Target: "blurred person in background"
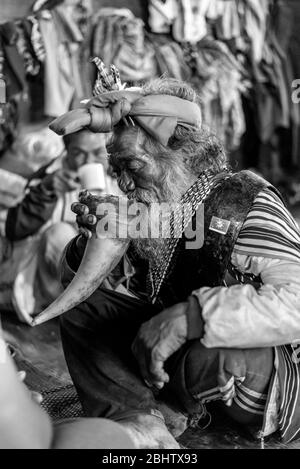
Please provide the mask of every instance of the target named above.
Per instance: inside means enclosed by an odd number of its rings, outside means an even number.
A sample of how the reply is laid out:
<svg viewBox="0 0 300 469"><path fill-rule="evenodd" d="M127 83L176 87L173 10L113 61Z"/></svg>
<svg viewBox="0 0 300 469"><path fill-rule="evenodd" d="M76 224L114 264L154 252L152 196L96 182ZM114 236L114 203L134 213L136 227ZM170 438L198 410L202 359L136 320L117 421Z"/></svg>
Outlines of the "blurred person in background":
<svg viewBox="0 0 300 469"><path fill-rule="evenodd" d="M64 142L66 150L62 157L56 158L36 171L29 180L23 200L17 205L9 209L6 221L5 232L7 239L13 242L24 240L32 237L30 252L24 256L20 264L14 285L12 297L13 304L20 319L27 322L29 317L46 306L61 293L60 275L60 260L65 246L77 233L75 216L70 209L71 204L78 199L78 193L82 186L79 176L80 169L86 165L95 164L104 167L104 183L101 187L102 192L115 192L114 181L107 173L108 168L105 138L104 134L95 134L86 130L81 131L65 137Z"/></svg>

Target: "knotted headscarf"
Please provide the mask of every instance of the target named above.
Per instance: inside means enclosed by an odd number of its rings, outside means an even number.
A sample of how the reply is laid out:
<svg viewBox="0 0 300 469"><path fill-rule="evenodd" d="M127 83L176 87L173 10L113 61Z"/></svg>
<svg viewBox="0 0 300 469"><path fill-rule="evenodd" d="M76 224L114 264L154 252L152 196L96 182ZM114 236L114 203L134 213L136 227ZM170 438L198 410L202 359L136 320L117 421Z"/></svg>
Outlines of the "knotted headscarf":
<svg viewBox="0 0 300 469"><path fill-rule="evenodd" d="M117 123L128 116L137 124L164 146L167 146L169 139L173 134L177 125L183 126L187 128L199 128L201 125L201 110L197 104L177 97L164 94L156 95L144 95L141 88L130 88L125 90L108 92L97 96L88 101L83 108L71 111L56 119L50 124L50 128L58 134L63 135L87 128L94 132L110 132Z"/></svg>

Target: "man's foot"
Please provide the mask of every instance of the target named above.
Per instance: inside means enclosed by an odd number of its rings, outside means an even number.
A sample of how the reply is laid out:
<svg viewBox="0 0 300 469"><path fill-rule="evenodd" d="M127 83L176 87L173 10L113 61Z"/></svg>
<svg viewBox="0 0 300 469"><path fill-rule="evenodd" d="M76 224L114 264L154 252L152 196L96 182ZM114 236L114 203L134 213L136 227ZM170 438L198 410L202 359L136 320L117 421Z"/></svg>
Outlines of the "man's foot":
<svg viewBox="0 0 300 469"><path fill-rule="evenodd" d="M122 420L118 421L125 429L138 449L179 449L180 446L169 432L162 418L147 414L136 414L138 415Z"/></svg>

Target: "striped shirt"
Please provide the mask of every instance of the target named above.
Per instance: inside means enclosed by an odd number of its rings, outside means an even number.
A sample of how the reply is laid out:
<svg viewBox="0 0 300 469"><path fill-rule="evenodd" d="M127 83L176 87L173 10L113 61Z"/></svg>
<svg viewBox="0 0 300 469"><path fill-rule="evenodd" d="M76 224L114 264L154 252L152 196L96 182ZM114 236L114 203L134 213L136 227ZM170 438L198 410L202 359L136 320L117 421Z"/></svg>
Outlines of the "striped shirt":
<svg viewBox="0 0 300 469"><path fill-rule="evenodd" d="M202 287L194 292L198 299L202 309L202 316L205 322L205 331L201 341L207 348L239 348L272 347L274 351L274 367L267 396L253 396L254 400L249 398L249 393L247 389L236 394L234 402L244 410L261 413L264 407L264 417L260 436L266 436L277 430L285 443L300 437L300 339L300 304L299 281L300 251L300 230L275 189L269 186L258 193L239 233L231 258L234 273L239 274L235 278L239 284L209 287ZM213 399L214 390L210 390L210 394L202 397L207 400ZM261 285L250 284L257 279Z"/></svg>
<svg viewBox="0 0 300 469"><path fill-rule="evenodd" d="M241 230L233 251L234 253L252 257L254 256L280 259L300 262L300 230L294 219L286 208L278 195L273 190L268 188L260 192L256 198ZM295 358L295 353L299 351L299 348L295 350L295 346L287 345L275 347L275 373L269 393L270 397L265 410L266 415L272 415L272 408L276 407L280 434L283 441L288 442L298 438L300 434L300 360ZM268 418L264 418L264 432L268 426ZM279 388L279 394L275 391Z"/></svg>
<svg viewBox="0 0 300 469"><path fill-rule="evenodd" d="M250 256L259 256L279 259L283 259L289 261L300 261L300 231L297 224L276 193L270 189L264 189L257 196L241 230L233 251L236 254L240 254Z"/></svg>

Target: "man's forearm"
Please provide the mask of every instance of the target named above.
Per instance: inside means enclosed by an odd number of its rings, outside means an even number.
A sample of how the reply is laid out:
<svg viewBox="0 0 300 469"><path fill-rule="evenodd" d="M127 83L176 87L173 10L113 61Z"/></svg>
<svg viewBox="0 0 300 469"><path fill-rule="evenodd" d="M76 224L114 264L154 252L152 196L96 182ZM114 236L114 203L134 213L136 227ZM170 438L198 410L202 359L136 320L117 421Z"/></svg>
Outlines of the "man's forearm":
<svg viewBox="0 0 300 469"><path fill-rule="evenodd" d="M205 324L202 342L207 347L253 348L275 346L291 343L300 339L300 299L299 288L294 285L286 285L279 287L271 285L264 285L258 292L250 285L237 285L229 287L202 288L196 294L202 309L202 316Z"/></svg>
<svg viewBox="0 0 300 469"><path fill-rule="evenodd" d="M194 292L201 308L201 313L204 323L203 344L209 348L220 347L252 348L273 346L287 344L300 339L300 262L260 257L251 257L251 265L257 276L259 272L262 282L262 286L258 291L252 285L236 285L229 287L204 287Z"/></svg>
<svg viewBox="0 0 300 469"><path fill-rule="evenodd" d="M36 234L43 225L50 219L57 204L57 197L51 192L45 191L40 183L38 186L31 188L22 201L15 207L9 209L6 222L6 235L9 240L14 241L21 240L31 235Z"/></svg>

